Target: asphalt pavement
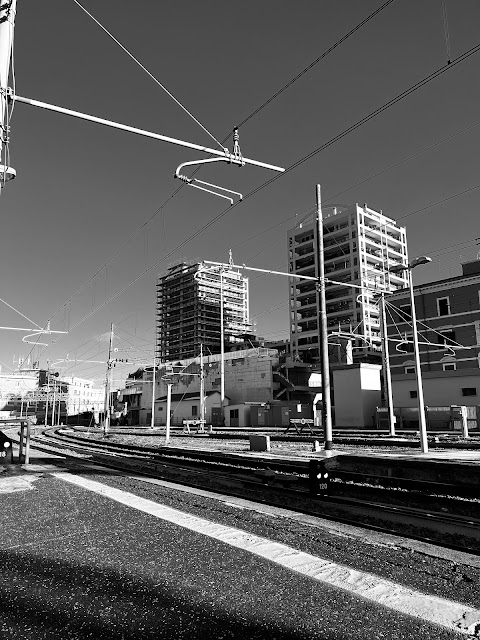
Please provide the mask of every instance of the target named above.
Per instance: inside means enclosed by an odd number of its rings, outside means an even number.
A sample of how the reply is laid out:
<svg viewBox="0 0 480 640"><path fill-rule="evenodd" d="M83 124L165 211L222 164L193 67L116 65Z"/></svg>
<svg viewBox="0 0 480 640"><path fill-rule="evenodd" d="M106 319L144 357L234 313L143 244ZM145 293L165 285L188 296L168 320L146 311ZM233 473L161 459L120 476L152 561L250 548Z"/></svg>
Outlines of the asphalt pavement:
<svg viewBox="0 0 480 640"><path fill-rule="evenodd" d="M326 639L438 639L460 637L456 631L401 612L398 608L376 604L375 597L359 595L357 587L368 576L374 576L376 593L386 579L407 593L425 593L427 605L438 597L462 604L466 613L457 625L474 633L480 568L459 564L458 557L439 559L407 549L396 549L386 542L369 543L344 531L334 531L274 513L270 514L201 492L190 491L75 464L66 469L60 459L43 457L24 469L16 467L0 474L0 501L3 519L0 585L0 637L7 639L159 638ZM297 556L296 568L275 562L276 544L291 564ZM333 567L344 567L345 584L339 584ZM273 541L267 558L260 549L264 540ZM238 537L248 542L244 549L234 545ZM200 532L205 523L216 533ZM65 480L64 471L74 480L85 487ZM181 520L169 520L171 512Z"/></svg>

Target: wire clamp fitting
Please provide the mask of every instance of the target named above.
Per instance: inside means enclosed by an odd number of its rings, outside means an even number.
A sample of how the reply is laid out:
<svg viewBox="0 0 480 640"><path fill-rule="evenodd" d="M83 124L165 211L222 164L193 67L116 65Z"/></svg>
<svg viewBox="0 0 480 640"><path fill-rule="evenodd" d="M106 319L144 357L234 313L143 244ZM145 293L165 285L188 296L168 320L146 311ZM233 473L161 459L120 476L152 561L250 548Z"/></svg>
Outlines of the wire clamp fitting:
<svg viewBox="0 0 480 640"><path fill-rule="evenodd" d="M233 130L233 158L238 161L241 162L241 166L244 166L245 164L240 148L239 139L239 132L237 127L236 126Z"/></svg>

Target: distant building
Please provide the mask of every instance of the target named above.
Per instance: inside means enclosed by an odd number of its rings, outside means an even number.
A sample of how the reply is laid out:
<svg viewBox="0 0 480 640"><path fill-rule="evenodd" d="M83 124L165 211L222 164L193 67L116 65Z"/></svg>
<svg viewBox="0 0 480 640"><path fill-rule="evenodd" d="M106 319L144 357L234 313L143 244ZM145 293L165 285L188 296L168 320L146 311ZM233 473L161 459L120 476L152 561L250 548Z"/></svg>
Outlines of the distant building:
<svg viewBox="0 0 480 640"><path fill-rule="evenodd" d="M80 378L73 376L64 376L60 379L69 385L68 386L67 415L76 415L85 412L91 411L98 412L104 410L105 394L105 390L101 388L96 388L92 380Z"/></svg>
<svg viewBox="0 0 480 640"><path fill-rule="evenodd" d="M448 371L473 368L479 370L480 338L480 259L462 265L462 275L414 287L415 309L418 322L419 342L432 344L419 344L422 372L437 371ZM399 311L390 310L388 317L388 330L389 338L400 340L406 337L406 342L390 343L390 360L392 373L403 374L414 373L410 297L408 288L388 296L387 300L396 307Z"/></svg>
<svg viewBox="0 0 480 640"><path fill-rule="evenodd" d="M337 282L348 283L391 291L407 286L406 276L402 273L398 274L389 273L389 267L407 262L406 229L398 226L394 220L368 207L356 204L348 207L332 205L323 209L325 277ZM350 334L354 361L378 361L381 349L378 305L374 304L369 294L362 297L360 290L331 283L326 284L327 321L329 333L339 332L347 338L342 341L332 335L332 345L329 349L332 363L346 362L348 338ZM291 278L290 285L291 347L293 356L305 362L319 362L319 301L316 282ZM317 220L310 216L288 232L289 272L300 275L319 277Z"/></svg>
<svg viewBox="0 0 480 640"><path fill-rule="evenodd" d="M226 403L252 403L263 404L271 402L285 402L311 404L315 393L309 386L311 367L302 363L296 363L276 350L260 347L248 349L225 352L225 385ZM189 418L200 415L200 363L198 357L160 364L156 372L155 397L155 424L165 424L165 412L164 405L167 393L167 387L165 379L167 368L173 369L172 402L173 419L171 424L178 424L181 415L184 419L187 411ZM144 369L139 369L128 377L125 388L119 391L119 402L126 407L129 424L149 425L151 421L152 401L152 366ZM204 357L204 391L209 400L208 408L211 414L208 419L218 425L222 419L221 405L216 400L220 397L221 379L221 356L217 354Z"/></svg>
<svg viewBox="0 0 480 640"><path fill-rule="evenodd" d="M36 369L23 369L10 372L0 373L0 411L13 416L33 416L35 413L35 407L39 405L36 398L36 394L39 384L40 370Z"/></svg>
<svg viewBox="0 0 480 640"><path fill-rule="evenodd" d="M238 270L231 268L213 267L202 262L190 265L180 263L170 268L167 274L158 278L157 285L156 353L161 362L185 359L199 356L201 344L205 354L220 352L221 338L221 299L223 294L224 339L226 348L243 341L243 336L250 333L248 281Z"/></svg>

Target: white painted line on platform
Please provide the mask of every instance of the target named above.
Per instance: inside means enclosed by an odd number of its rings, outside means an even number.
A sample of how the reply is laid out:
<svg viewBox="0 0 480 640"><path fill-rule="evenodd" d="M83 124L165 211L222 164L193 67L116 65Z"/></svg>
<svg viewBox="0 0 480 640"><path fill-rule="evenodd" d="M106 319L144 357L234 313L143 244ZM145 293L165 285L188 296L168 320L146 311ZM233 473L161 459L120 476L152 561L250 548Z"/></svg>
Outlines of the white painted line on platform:
<svg viewBox="0 0 480 640"><path fill-rule="evenodd" d="M475 635L480 632L480 611L469 606L422 593L370 574L349 568L241 530L219 524L182 512L135 495L73 474L61 472L51 474L57 478L88 490L120 503L174 524L248 552L318 581L347 591L394 610L400 613L410 615L464 634Z"/></svg>
<svg viewBox="0 0 480 640"><path fill-rule="evenodd" d="M480 568L480 556L468 553L437 546L435 544L391 534L368 530L361 527L325 519L321 515L313 516L281 507L266 504L247 499L198 488L160 479L137 475L129 475L131 479L198 496L202 496L225 504L231 507L253 511L272 517L279 517L291 519L301 524L318 528L325 530L334 535L360 540L363 544L393 548L406 548L431 557L440 558L455 563Z"/></svg>

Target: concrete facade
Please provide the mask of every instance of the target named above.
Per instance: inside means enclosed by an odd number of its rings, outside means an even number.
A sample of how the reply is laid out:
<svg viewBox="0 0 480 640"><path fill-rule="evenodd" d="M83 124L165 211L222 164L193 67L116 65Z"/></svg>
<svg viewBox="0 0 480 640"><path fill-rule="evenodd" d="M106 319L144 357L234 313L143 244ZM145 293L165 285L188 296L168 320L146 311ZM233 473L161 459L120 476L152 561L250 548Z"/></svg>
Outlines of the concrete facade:
<svg viewBox="0 0 480 640"><path fill-rule="evenodd" d="M182 425L184 420L200 420L200 393L172 393L171 400L171 425ZM215 391L207 394L205 398L205 419L207 423L215 423L213 411L221 408L220 392ZM155 401L155 424L166 424L167 408L167 398L164 396ZM225 403L228 405L228 398Z"/></svg>
<svg viewBox="0 0 480 640"><path fill-rule="evenodd" d="M380 376L381 366L367 363L360 363L349 366L334 368L333 375L335 414L335 427L373 427L376 423L376 409L381 403L381 383Z"/></svg>
<svg viewBox="0 0 480 640"><path fill-rule="evenodd" d="M422 372L425 405L433 407L449 406L453 405L474 406L480 406L480 369L462 369L452 371L441 371L441 370ZM395 407L417 407L417 390L415 374L401 374L392 376L393 398Z"/></svg>
<svg viewBox="0 0 480 640"><path fill-rule="evenodd" d="M407 263L406 231L392 219L368 207L356 204L348 207L331 205L323 210L325 276L337 282L347 282L392 291L407 286L406 275L389 273L390 266ZM363 360L369 357L379 361L381 351L379 313L378 306L367 292L359 298L359 290L332 283L326 283L327 322L330 333L339 332L346 335L346 339L332 339L340 345L329 348L331 362L347 362L349 335L353 332L357 337L352 337L354 359ZM290 302L292 354L305 362L319 362L318 331L319 301L316 291L316 282L290 279ZM289 271L300 275L318 277L318 256L317 221L309 217L288 232Z"/></svg>
<svg viewBox="0 0 480 640"><path fill-rule="evenodd" d="M251 405L272 402L311 404L316 391L307 385L311 369L308 365L295 363L284 355L280 357L277 350L261 347L228 352L224 354L225 364L225 394L229 399L230 404L240 405L245 404ZM172 381L172 393L185 396L200 395L200 357L160 364L157 368L155 379L155 399L165 398L167 394L167 378ZM126 382L126 387L118 392L118 399L122 410L127 403L129 424L151 425L152 391L152 367L132 373ZM221 356L217 354L203 357L204 391L206 395L221 391ZM164 417L157 412L155 416L155 423Z"/></svg>
<svg viewBox="0 0 480 640"><path fill-rule="evenodd" d="M229 397L232 404L237 404L245 402L266 402L272 399L274 386L273 377L273 364L279 363L275 350L264 350L251 349L225 354L225 394ZM183 372L173 377L172 393L200 392L200 366L198 358L183 367ZM221 365L219 356L209 356L204 359L204 386L205 392L220 391L221 379L220 375ZM166 396L167 388L166 382L162 378L165 374L164 365L161 365L156 382L156 397Z"/></svg>

